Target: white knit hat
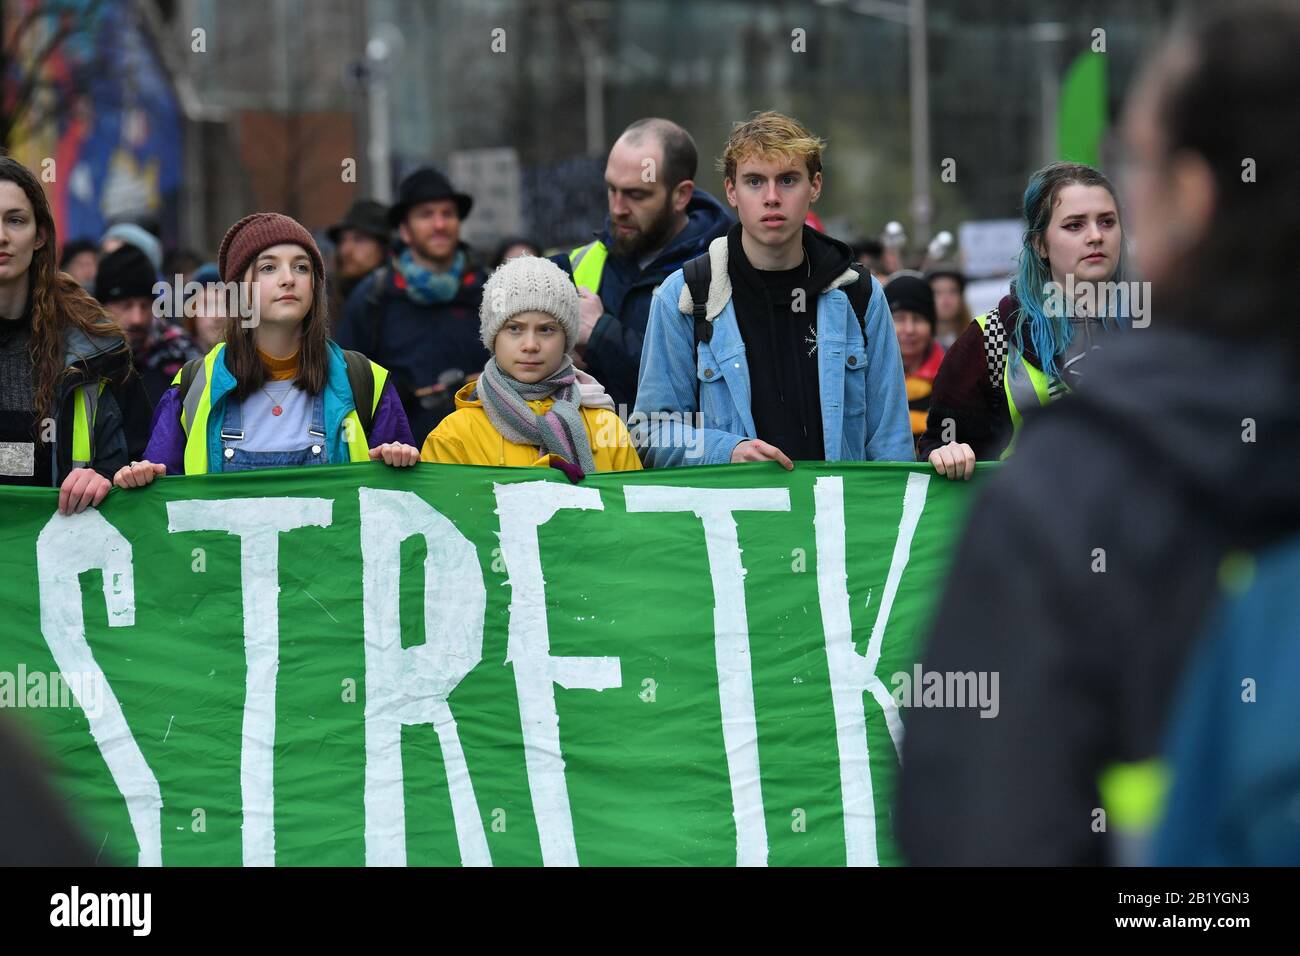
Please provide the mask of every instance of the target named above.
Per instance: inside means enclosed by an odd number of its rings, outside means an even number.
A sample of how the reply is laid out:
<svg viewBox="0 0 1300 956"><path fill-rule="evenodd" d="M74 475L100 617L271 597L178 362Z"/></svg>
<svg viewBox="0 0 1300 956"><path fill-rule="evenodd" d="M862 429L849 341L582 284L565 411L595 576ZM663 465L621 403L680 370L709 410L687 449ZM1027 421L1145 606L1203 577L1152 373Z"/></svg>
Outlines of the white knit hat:
<svg viewBox="0 0 1300 956"><path fill-rule="evenodd" d="M572 279L558 266L550 260L529 255L523 255L507 261L491 274L484 286L480 314L481 336L485 346L491 353L496 335L508 319L522 312L535 311L547 313L557 320L565 332L567 353L577 344L579 329L579 297Z"/></svg>

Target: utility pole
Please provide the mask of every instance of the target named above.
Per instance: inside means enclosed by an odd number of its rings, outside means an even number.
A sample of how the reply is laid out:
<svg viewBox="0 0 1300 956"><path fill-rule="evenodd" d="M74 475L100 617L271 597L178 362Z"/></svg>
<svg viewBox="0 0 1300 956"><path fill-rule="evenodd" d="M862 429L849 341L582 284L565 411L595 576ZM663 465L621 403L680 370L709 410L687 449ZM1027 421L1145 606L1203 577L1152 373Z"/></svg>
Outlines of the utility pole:
<svg viewBox="0 0 1300 956"><path fill-rule="evenodd" d="M915 240L921 246L929 241L933 212L933 204L930 192L931 163L929 117L926 10L925 0L909 0L909 56L913 191L912 206Z"/></svg>
<svg viewBox="0 0 1300 956"><path fill-rule="evenodd" d="M1057 22L1040 22L1032 25L1030 29L1031 38L1038 46L1039 85L1040 89L1041 160L1043 166L1057 160L1057 124L1060 88L1060 80L1057 60L1058 44L1065 39L1066 31L1064 24Z"/></svg>
<svg viewBox="0 0 1300 956"><path fill-rule="evenodd" d="M374 198L387 205L392 200L389 85L388 64L392 52L386 39L376 34L367 42L366 53L369 68L367 76L368 128L369 135L367 152L371 181L371 192Z"/></svg>

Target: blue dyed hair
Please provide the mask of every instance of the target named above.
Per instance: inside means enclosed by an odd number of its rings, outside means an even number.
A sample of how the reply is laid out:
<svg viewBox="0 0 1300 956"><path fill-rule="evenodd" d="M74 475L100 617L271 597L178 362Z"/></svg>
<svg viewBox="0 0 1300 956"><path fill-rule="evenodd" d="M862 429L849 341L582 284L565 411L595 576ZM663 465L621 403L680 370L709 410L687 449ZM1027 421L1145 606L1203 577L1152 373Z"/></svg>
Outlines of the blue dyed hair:
<svg viewBox="0 0 1300 956"><path fill-rule="evenodd" d="M1059 374L1056 360L1071 343L1073 332L1067 315L1053 315L1047 308L1046 286L1053 280L1048 262L1035 249L1035 240L1042 241L1051 220L1053 207L1060 190L1068 185L1100 186L1106 189L1115 201L1118 215L1119 205L1116 191L1103 173L1087 165L1058 162L1042 167L1030 177L1023 199L1027 228L1024 234L1015 283L1015 294L1020 304L1021 321L1017 323L1014 335L1017 349L1023 353L1025 326L1042 369L1051 378ZM1124 281L1126 271L1121 216L1121 242L1115 270L1109 281ZM1128 316L1102 316L1103 323L1112 318L1120 325L1128 325Z"/></svg>

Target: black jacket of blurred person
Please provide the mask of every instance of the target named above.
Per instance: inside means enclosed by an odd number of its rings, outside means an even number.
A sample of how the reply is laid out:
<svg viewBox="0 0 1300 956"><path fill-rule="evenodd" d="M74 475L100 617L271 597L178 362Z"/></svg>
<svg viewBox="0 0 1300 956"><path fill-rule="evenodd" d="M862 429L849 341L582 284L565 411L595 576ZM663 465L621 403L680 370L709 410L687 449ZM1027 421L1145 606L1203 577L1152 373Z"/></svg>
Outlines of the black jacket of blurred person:
<svg viewBox="0 0 1300 956"><path fill-rule="evenodd" d="M0 720L0 815L0 867L17 866L87 866L96 863L95 854L64 811L62 802L50 787L46 768L31 748L22 740L10 720Z"/></svg>

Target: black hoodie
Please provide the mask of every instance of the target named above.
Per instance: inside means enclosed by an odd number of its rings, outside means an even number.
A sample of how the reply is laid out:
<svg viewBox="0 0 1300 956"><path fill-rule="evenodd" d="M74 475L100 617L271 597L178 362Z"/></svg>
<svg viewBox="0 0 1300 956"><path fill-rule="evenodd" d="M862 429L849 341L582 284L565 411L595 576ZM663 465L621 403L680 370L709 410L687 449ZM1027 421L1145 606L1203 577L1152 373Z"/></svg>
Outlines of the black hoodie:
<svg viewBox="0 0 1300 956"><path fill-rule="evenodd" d="M1012 461L998 469L971 512L923 660L927 672L995 671L1000 674L1000 712L984 720L975 709L914 708L908 712L896 817L898 839L907 859L918 864L1075 864L1107 861L1107 835L1093 830L1098 775L1109 763L1145 760L1160 753L1167 709L1186 657L1219 597L1218 569L1229 550L1255 550L1300 532L1300 377L1285 350L1269 343L1229 342L1166 326L1167 331L1135 330L1098 355L1085 385L1046 409L1029 412Z"/></svg>
<svg viewBox="0 0 1300 956"><path fill-rule="evenodd" d="M728 233L728 268L737 323L745 347L751 382L751 409L757 437L781 449L790 459L819 461L825 459L817 351L817 306L820 292L848 268L853 258L851 248L805 225L803 231L804 261L792 270L759 271L746 258L741 241L741 226L737 223Z"/></svg>

